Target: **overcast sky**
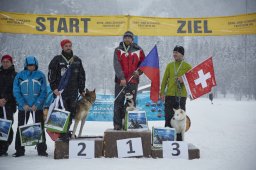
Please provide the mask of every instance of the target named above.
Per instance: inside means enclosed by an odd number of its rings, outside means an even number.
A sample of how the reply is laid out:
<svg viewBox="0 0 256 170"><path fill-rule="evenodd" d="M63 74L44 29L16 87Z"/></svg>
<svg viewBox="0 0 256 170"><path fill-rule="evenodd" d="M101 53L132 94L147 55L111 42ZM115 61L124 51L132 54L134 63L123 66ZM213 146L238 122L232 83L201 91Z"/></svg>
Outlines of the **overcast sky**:
<svg viewBox="0 0 256 170"><path fill-rule="evenodd" d="M134 0L75 0L0 0L0 10L5 11L27 13L49 13L85 15L129 15L152 16L175 17L196 17L219 16L224 16L248 13L256 12L256 0L188 0L140 0L142 1Z"/></svg>

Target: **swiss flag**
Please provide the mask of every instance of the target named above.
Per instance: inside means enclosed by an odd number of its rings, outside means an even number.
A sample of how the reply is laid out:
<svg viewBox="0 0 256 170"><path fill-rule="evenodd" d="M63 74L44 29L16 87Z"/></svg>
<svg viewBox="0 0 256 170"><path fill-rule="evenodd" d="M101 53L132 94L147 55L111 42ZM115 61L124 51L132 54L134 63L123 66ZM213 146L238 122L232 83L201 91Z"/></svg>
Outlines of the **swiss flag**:
<svg viewBox="0 0 256 170"><path fill-rule="evenodd" d="M210 92L211 92L212 87L216 86L216 82L215 77L213 64L212 57L209 57L209 58L198 65L189 71L184 75L182 77L184 84L189 95L191 99L195 99L201 97L201 96Z"/></svg>

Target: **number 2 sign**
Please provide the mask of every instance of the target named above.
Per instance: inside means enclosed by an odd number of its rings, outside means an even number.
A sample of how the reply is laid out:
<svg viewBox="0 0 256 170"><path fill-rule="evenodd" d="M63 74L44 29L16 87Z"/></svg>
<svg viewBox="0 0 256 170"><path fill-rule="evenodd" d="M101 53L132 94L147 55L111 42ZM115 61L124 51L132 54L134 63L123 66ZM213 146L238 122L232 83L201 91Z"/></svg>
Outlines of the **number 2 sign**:
<svg viewBox="0 0 256 170"><path fill-rule="evenodd" d="M143 156L143 153L142 142L141 138L127 138L129 139L116 140L117 144L118 158L128 157L139 156Z"/></svg>
<svg viewBox="0 0 256 170"><path fill-rule="evenodd" d="M88 158L86 159L94 158L95 156L95 141L89 140L70 140L69 143L69 158Z"/></svg>

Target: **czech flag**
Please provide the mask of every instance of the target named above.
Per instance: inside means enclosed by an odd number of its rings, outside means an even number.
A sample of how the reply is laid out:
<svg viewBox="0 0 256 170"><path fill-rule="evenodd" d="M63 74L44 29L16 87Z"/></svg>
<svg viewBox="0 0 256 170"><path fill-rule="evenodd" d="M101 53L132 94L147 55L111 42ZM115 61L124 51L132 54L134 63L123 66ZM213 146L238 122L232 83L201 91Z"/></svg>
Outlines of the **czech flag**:
<svg viewBox="0 0 256 170"><path fill-rule="evenodd" d="M160 74L159 63L159 59L158 55L157 46L155 45L154 47L143 61L140 65L139 68L151 81L150 99L154 102L157 102L159 98L160 82Z"/></svg>

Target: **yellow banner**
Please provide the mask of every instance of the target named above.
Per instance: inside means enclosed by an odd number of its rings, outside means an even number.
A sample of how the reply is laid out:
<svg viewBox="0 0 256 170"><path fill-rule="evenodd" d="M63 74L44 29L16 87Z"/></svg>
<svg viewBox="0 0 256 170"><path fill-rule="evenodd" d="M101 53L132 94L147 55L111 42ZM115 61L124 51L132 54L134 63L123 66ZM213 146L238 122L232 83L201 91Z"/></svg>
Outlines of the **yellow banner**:
<svg viewBox="0 0 256 170"><path fill-rule="evenodd" d="M0 12L0 32L5 33L30 34L36 34L57 35L80 36L115 36L122 35L127 29L127 25L128 18L125 16L74 16L60 15L30 14L14 13Z"/></svg>
<svg viewBox="0 0 256 170"><path fill-rule="evenodd" d="M130 17L130 27L133 32L137 35L146 36L204 36L214 36L233 35L252 34L256 34L256 13L251 14L234 16L222 17L197 18L167 18L145 17Z"/></svg>
<svg viewBox="0 0 256 170"><path fill-rule="evenodd" d="M128 30L132 31L135 35L142 36L212 36L233 35L256 34L256 13L242 15L223 17L193 18L170 18L150 17L128 16L81 16L59 15L33 14L14 13L6 12L0 12L0 33L31 34L59 35L76 36L118 36L123 35L124 32Z"/></svg>

